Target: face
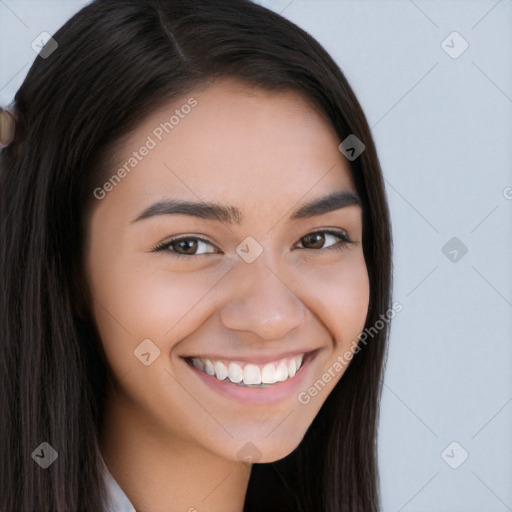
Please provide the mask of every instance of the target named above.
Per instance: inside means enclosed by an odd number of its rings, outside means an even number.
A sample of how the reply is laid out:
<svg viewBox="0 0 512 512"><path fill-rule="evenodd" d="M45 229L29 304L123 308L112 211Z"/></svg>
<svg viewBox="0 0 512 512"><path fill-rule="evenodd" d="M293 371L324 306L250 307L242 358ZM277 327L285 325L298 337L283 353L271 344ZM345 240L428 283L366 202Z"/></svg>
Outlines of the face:
<svg viewBox="0 0 512 512"><path fill-rule="evenodd" d="M267 462L283 458L297 447L323 403L346 369L348 361L344 354L353 352L358 334L363 330L368 308L369 285L362 244L362 214L346 160L338 149L340 141L332 127L308 101L295 92L269 92L225 78L153 113L118 146L105 186L95 191L97 199L88 225L86 271L92 298L91 309L117 389L112 399L123 403L124 420L144 427L154 443L164 446L173 440L208 451L226 459ZM318 201L333 194L331 201Z"/></svg>

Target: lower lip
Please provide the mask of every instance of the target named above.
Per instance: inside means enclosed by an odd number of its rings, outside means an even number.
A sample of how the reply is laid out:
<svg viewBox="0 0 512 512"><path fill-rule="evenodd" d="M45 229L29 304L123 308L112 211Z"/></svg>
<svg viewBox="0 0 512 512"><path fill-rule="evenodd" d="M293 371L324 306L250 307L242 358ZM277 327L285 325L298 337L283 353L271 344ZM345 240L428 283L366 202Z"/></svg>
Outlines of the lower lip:
<svg viewBox="0 0 512 512"><path fill-rule="evenodd" d="M261 388L245 387L226 381L222 381L201 371L193 366L184 361L187 367L205 383L209 387L221 395L240 402L258 404L270 404L279 402L288 398L299 391L307 377L307 374L316 355L316 351L306 355L301 367L294 377L290 378L285 381Z"/></svg>

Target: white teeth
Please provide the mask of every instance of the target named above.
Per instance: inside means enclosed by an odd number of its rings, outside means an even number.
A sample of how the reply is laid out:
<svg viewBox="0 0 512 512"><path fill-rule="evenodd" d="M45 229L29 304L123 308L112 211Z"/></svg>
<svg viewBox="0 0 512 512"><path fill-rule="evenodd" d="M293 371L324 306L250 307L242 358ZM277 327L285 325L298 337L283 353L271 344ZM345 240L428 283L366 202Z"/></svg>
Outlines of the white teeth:
<svg viewBox="0 0 512 512"><path fill-rule="evenodd" d="M285 381L288 377L288 371L287 366L285 361L281 361L277 367L276 370L276 380L279 381Z"/></svg>
<svg viewBox="0 0 512 512"><path fill-rule="evenodd" d="M271 363L269 363L264 366L261 373L261 379L264 384L273 384L277 381L275 373L275 366Z"/></svg>
<svg viewBox="0 0 512 512"><path fill-rule="evenodd" d="M289 377L293 377L296 373L297 369L296 364L296 360L292 358L288 364L288 371Z"/></svg>
<svg viewBox="0 0 512 512"><path fill-rule="evenodd" d="M210 360L205 358L191 358L191 362L197 369L222 381L228 380L235 384L242 386L256 386L263 387L287 380L294 377L301 367L304 354L292 358L284 359L260 366L253 364L249 364L234 362L226 362Z"/></svg>
<svg viewBox="0 0 512 512"><path fill-rule="evenodd" d="M214 363L214 367L216 376L219 380L224 380L228 375L228 369L222 362L218 361Z"/></svg>
<svg viewBox="0 0 512 512"><path fill-rule="evenodd" d="M248 364L243 371L243 380L244 384L255 385L261 384L261 372L258 366L252 364Z"/></svg>
<svg viewBox="0 0 512 512"><path fill-rule="evenodd" d="M242 381L243 377L242 369L238 364L234 363L230 363L228 369L228 376L230 380L234 383L239 383Z"/></svg>
<svg viewBox="0 0 512 512"><path fill-rule="evenodd" d="M194 366L200 370L203 371L205 371L205 367L202 360L200 359L196 359L196 358L192 360Z"/></svg>
<svg viewBox="0 0 512 512"><path fill-rule="evenodd" d="M207 359L206 359L204 364L205 366L205 371L207 374L212 376L215 375L215 370L213 365L211 361Z"/></svg>

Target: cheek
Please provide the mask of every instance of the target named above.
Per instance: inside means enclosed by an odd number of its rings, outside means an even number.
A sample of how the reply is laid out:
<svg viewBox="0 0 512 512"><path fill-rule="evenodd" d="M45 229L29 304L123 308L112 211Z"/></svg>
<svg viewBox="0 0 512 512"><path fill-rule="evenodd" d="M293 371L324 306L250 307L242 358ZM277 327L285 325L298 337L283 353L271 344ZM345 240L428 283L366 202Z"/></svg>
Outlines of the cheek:
<svg viewBox="0 0 512 512"><path fill-rule="evenodd" d="M222 276L223 272L211 273L203 272L200 278L190 273L163 272L161 268L147 266L138 259L120 259L107 265L99 257L95 260L90 279L93 298L94 317L108 357L112 364L121 371L134 362L134 351L144 339L151 339L163 354L171 351L174 341L186 336L185 329L191 329L190 321L199 318L202 304L207 304L207 294Z"/></svg>
<svg viewBox="0 0 512 512"><path fill-rule="evenodd" d="M364 328L369 304L369 280L363 253L353 255L337 265L329 268L311 268L310 273L301 278L309 283L316 283L314 299L310 303L310 307L317 316L325 328L329 330L333 339L332 343L318 355L318 359L314 374L297 395L300 413L298 421L304 428L308 427L335 386L339 382L351 361L358 342L359 335Z"/></svg>
<svg viewBox="0 0 512 512"><path fill-rule="evenodd" d="M367 314L369 301L369 280L367 270L362 251L357 251L336 265L328 266L313 266L305 273L301 279L308 284L309 293L312 297L311 308L315 307L315 312L324 325L329 329L334 336L334 351L345 350L359 334L363 330Z"/></svg>
<svg viewBox="0 0 512 512"><path fill-rule="evenodd" d="M352 268L347 272L333 279L333 288L340 290L339 294L334 293L333 302L337 308L336 314L339 319L336 323L337 330L343 333L341 340L345 348L346 344L351 342L363 330L368 310L370 289L367 269L363 260L358 265Z"/></svg>
<svg viewBox="0 0 512 512"><path fill-rule="evenodd" d="M190 428L197 423L194 417L201 417L205 413L175 381L170 355L175 346L201 325L205 317L205 308L208 304L208 291L213 288L224 272L204 274L200 278L190 273L179 274L148 266L139 260L127 258L114 265L109 265L109 272L101 272L102 266L96 266L91 281L94 294L94 311L95 319L108 362L114 376L122 385L123 395L152 418L151 422L175 433L201 436L201 428ZM139 357L148 352L150 361L147 367ZM216 440L219 435L214 428L210 438ZM174 417L170 422L169 413Z"/></svg>

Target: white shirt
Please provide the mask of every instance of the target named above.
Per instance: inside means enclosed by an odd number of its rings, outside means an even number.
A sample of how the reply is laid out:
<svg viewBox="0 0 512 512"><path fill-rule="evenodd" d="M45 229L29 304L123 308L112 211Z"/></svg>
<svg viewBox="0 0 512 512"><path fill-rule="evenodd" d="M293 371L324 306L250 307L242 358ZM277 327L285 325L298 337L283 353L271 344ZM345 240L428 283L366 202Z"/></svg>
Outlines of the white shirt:
<svg viewBox="0 0 512 512"><path fill-rule="evenodd" d="M102 457L104 471L103 475L109 496L109 502L105 511L106 512L136 512L134 507L126 495L120 487L109 471Z"/></svg>

